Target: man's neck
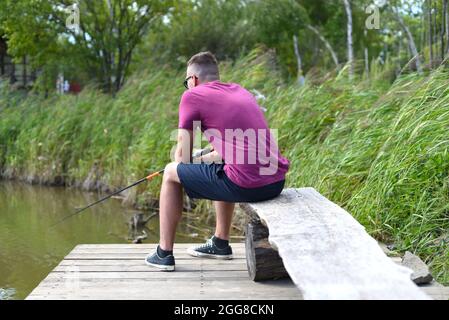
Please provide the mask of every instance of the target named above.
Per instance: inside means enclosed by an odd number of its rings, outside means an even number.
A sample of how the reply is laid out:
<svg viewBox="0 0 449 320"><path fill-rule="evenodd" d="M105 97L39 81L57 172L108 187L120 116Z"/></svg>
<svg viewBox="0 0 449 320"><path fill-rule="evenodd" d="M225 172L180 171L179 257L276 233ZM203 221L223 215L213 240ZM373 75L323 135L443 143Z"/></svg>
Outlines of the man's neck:
<svg viewBox="0 0 449 320"><path fill-rule="evenodd" d="M204 81L199 83L199 84L203 84L216 81L218 81L221 79L208 79L204 80Z"/></svg>

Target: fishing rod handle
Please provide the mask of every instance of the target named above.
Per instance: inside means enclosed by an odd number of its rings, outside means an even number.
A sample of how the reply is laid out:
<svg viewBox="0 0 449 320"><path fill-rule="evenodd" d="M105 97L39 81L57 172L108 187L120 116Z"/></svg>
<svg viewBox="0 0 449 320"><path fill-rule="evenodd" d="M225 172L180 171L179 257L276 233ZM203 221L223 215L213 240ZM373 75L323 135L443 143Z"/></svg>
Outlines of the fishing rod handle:
<svg viewBox="0 0 449 320"><path fill-rule="evenodd" d="M194 153L192 157L195 158L197 158L207 154L213 151L214 150L213 147L206 147L206 148L199 150Z"/></svg>

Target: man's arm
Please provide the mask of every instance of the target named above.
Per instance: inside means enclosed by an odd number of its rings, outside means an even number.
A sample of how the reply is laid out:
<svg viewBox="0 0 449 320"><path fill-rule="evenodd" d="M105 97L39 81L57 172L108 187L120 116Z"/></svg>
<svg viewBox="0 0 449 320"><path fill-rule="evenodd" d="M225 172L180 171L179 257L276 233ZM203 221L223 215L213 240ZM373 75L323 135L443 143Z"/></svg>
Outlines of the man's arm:
<svg viewBox="0 0 449 320"><path fill-rule="evenodd" d="M218 152L215 150L205 155L201 156L201 161L207 163L213 163L213 162L217 163L221 163L222 161L222 159Z"/></svg>
<svg viewBox="0 0 449 320"><path fill-rule="evenodd" d="M175 162L192 163L193 134L192 130L182 129L178 129L177 145L175 153ZM200 161L206 163L221 163L222 159L218 152L212 149L210 153L200 156Z"/></svg>
<svg viewBox="0 0 449 320"><path fill-rule="evenodd" d="M177 145L175 153L175 162L191 163L191 157L193 142L193 134L192 130L182 129L178 129Z"/></svg>

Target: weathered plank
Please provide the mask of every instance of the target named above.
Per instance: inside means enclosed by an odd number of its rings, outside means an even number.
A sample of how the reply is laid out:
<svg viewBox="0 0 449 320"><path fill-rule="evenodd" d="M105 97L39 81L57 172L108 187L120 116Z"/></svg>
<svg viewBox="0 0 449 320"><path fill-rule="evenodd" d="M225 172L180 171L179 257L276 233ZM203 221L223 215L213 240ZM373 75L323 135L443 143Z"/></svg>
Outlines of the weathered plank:
<svg viewBox="0 0 449 320"><path fill-rule="evenodd" d="M138 249L153 250L157 248L157 244L153 243L141 243L137 244L125 243L114 243L108 244L100 243L98 244L80 244L75 247L74 250L93 249L93 250L104 249ZM182 251L192 246L198 245L204 243L204 241L197 243L175 243L174 247L174 251L178 250ZM243 242L231 242L232 249L245 249L245 243Z"/></svg>
<svg viewBox="0 0 449 320"><path fill-rule="evenodd" d="M185 254L185 249L193 244L177 245L174 251L177 263L175 272L167 273L145 265L143 260L147 253L154 249L157 245L119 245L115 244L107 245L80 245L76 247L66 257L32 292L26 299L184 299L188 300L195 299L302 299L301 293L290 280L270 281L258 284L249 279L247 270L243 243L231 244L238 258L231 260L200 259Z"/></svg>
<svg viewBox="0 0 449 320"><path fill-rule="evenodd" d="M269 228L269 241L272 246L277 249L290 276L303 294L305 299L429 299L410 279L411 270L395 263L385 255L375 240L367 234L364 228L347 212L321 195L312 188L301 188L299 189L285 189L280 196L272 200L255 203L248 203L243 205L244 210L253 216L256 215Z"/></svg>
<svg viewBox="0 0 449 320"><path fill-rule="evenodd" d="M142 265L142 259L137 259L115 260L106 260L82 259L77 260L64 260L60 262L59 266L72 266L76 265L83 266L83 265L90 266L102 265L109 266L121 265L122 266L131 266ZM182 261L182 265L190 264L195 265L209 265L207 264L216 265L224 265L243 264L245 263L243 258L228 260L204 259L196 259L192 257L190 260L186 259Z"/></svg>
<svg viewBox="0 0 449 320"><path fill-rule="evenodd" d="M128 280L120 282L97 281L93 282L81 282L77 285L71 284L67 285L62 282L58 283L53 286L41 286L35 289L27 299L184 299L188 300L199 299L301 299L300 293L290 281L281 280L262 283L255 283L249 280L242 285L242 280L226 280L211 281L209 280L199 281L179 281L151 282L135 280Z"/></svg>
<svg viewBox="0 0 449 320"><path fill-rule="evenodd" d="M115 244L107 245L101 244L103 245L78 245L63 259L68 260L128 260L132 259L139 260L143 260L147 254L154 251L157 245L139 244L135 244L131 245L127 244ZM192 257L186 253L186 249L195 244L176 244L173 251L177 261L180 260L192 259ZM245 259L245 250L244 243L232 243L232 245L234 259Z"/></svg>
<svg viewBox="0 0 449 320"><path fill-rule="evenodd" d="M242 278L247 279L248 275L247 271L237 270L232 271L216 270L205 271L197 270L191 270L180 272L168 272L163 275L159 272L135 272L137 271L119 272L104 271L100 272L83 272L75 270L67 272L52 272L47 276L46 281L54 280L57 281L65 281L65 279L78 279L81 277L85 279L155 279L159 280L162 275L165 279L198 279L202 278L204 279L235 278Z"/></svg>
<svg viewBox="0 0 449 320"><path fill-rule="evenodd" d="M124 253L143 254L147 254L154 251L156 249L136 248L101 248L95 249L91 248L87 249L83 249L75 248L70 254L80 254L87 253L85 254L94 253ZM245 248L233 248L233 254L241 255L245 253ZM187 254L186 249L178 249L173 250L174 255L180 255Z"/></svg>
<svg viewBox="0 0 449 320"><path fill-rule="evenodd" d="M439 286L431 286L427 287L420 287L421 290L431 297L436 300L449 300L449 287Z"/></svg>
<svg viewBox="0 0 449 320"><path fill-rule="evenodd" d="M73 253L75 254L70 254L65 257L66 260L125 260L131 260L129 259L139 260L143 261L148 253L79 253L81 254ZM175 253L176 261L187 260L191 258L186 254L185 255L181 254L177 255ZM238 255L234 254L234 259L240 259L244 260L246 257L242 254Z"/></svg>
<svg viewBox="0 0 449 320"><path fill-rule="evenodd" d="M73 272L75 269L79 272L157 272L158 270L149 269L148 266L141 264L139 265L133 265L129 266L117 265L113 266L107 265L87 265L58 266L52 271L56 272ZM184 272L201 270L206 271L247 271L246 267L241 264L226 264L220 265L208 264L204 265L198 264L189 264L191 263L177 266L176 271L186 271Z"/></svg>

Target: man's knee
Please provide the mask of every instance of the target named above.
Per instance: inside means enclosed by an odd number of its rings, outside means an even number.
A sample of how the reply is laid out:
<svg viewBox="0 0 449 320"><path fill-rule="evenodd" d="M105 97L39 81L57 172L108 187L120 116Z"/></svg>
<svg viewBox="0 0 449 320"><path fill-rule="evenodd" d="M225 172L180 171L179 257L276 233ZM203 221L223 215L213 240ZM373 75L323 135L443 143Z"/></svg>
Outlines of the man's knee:
<svg viewBox="0 0 449 320"><path fill-rule="evenodd" d="M177 182L179 183L180 181L177 173L177 169L178 163L176 162L169 162L165 167L164 171L164 175L163 177L165 181Z"/></svg>

